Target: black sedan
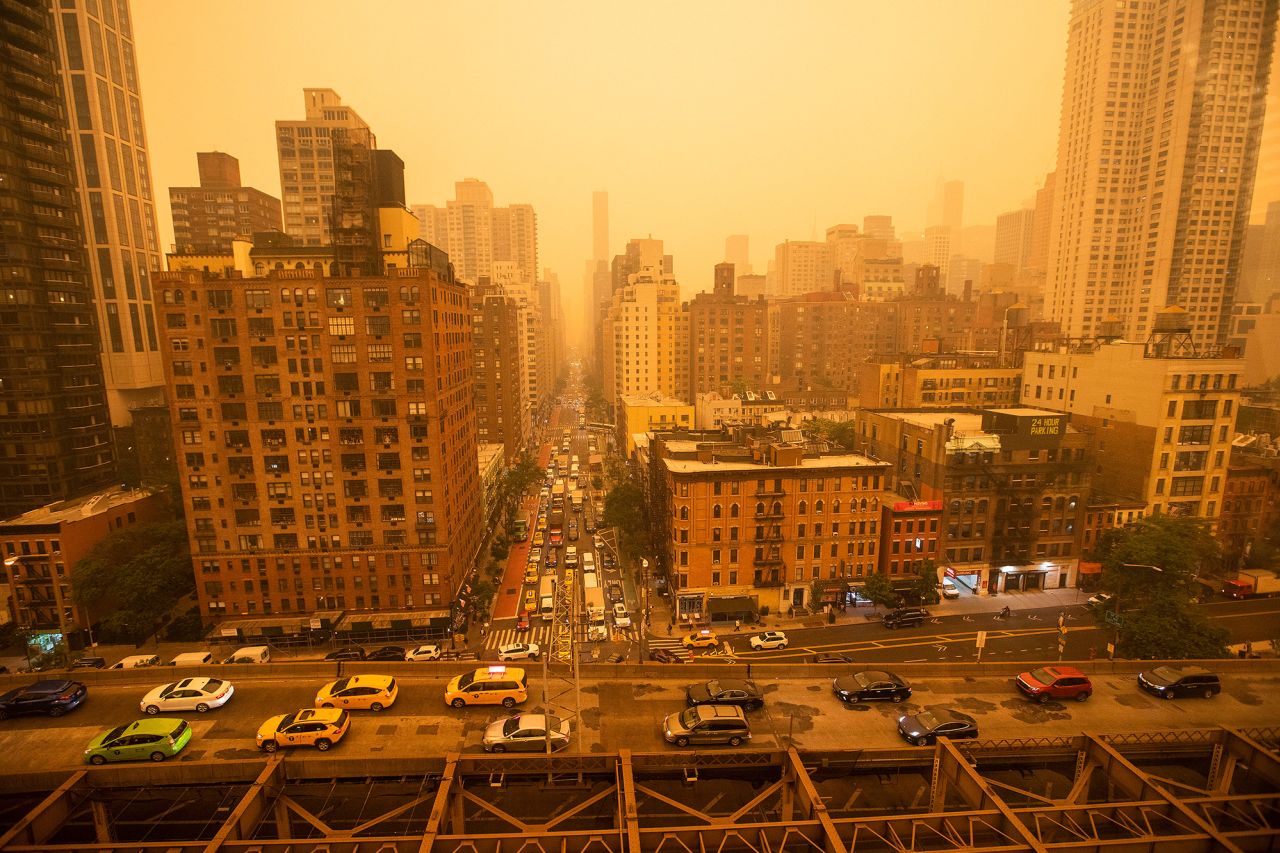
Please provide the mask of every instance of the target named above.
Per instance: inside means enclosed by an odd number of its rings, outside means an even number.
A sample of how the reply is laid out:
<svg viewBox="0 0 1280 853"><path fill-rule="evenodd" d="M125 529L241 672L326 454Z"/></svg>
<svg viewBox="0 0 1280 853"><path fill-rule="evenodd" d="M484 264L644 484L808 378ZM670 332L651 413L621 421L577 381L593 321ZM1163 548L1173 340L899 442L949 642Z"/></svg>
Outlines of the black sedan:
<svg viewBox="0 0 1280 853"><path fill-rule="evenodd" d="M910 697L912 693L911 687L900 677L894 673L883 671L865 671L837 677L833 681L833 691L840 700L847 702L863 702L873 700L887 700L898 703Z"/></svg>
<svg viewBox="0 0 1280 853"><path fill-rule="evenodd" d="M975 738L979 735L976 721L968 715L950 710L941 709L934 711L924 711L915 715L909 715L899 718L898 730L907 742L916 745L933 745L938 737L958 738Z"/></svg>
<svg viewBox="0 0 1280 853"><path fill-rule="evenodd" d="M365 660L370 661L398 661L403 662L405 659L406 649L400 646L388 645L380 648L368 654Z"/></svg>
<svg viewBox="0 0 1280 853"><path fill-rule="evenodd" d="M0 719L24 715L41 714L56 718L75 708L83 702L87 696L87 688L83 683L67 680L47 680L33 683L25 687L13 689L0 696Z"/></svg>
<svg viewBox="0 0 1280 853"><path fill-rule="evenodd" d="M701 705L735 705L747 710L761 708L764 702L762 692L753 681L734 679L716 679L704 683L691 685L686 690L687 704L692 706Z"/></svg>
<svg viewBox="0 0 1280 853"><path fill-rule="evenodd" d="M327 654L324 659L326 661L335 661L366 660L367 656L365 650L358 646L347 646L335 650Z"/></svg>
<svg viewBox="0 0 1280 853"><path fill-rule="evenodd" d="M672 650L665 648L653 648L649 654L649 660L662 663L682 663L683 659Z"/></svg>

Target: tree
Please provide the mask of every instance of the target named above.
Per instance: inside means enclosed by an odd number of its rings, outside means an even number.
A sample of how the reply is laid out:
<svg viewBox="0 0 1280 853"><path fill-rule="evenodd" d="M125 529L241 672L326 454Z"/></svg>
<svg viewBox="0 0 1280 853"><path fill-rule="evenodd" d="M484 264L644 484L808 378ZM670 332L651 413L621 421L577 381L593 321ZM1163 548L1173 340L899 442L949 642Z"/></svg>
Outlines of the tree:
<svg viewBox="0 0 1280 853"><path fill-rule="evenodd" d="M164 617L181 601L196 590L185 523L180 520L136 525L112 531L72 567L73 596L77 604L88 607L93 619L100 621L105 633L138 642L150 635Z"/></svg>
<svg viewBox="0 0 1280 853"><path fill-rule="evenodd" d="M941 599L938 589L937 567L932 559L926 559L922 564L920 569L913 578L911 586L904 591L906 596L912 599L920 605L931 605L939 603Z"/></svg>
<svg viewBox="0 0 1280 853"><path fill-rule="evenodd" d="M1221 572L1221 549L1204 521L1192 518L1152 516L1104 533L1098 551L1103 566L1102 587L1116 596L1114 603L1095 615L1100 624L1109 626L1106 620L1120 614L1116 655L1129 658L1187 659L1225 656L1227 634L1191 609L1191 601L1199 595L1198 577L1218 577Z"/></svg>
<svg viewBox="0 0 1280 853"><path fill-rule="evenodd" d="M509 485L511 494L516 498L528 492L533 485L542 481L544 476L544 471L537 461L527 451L521 453L520 458L507 470L507 481Z"/></svg>
<svg viewBox="0 0 1280 853"><path fill-rule="evenodd" d="M900 596L894 589L888 577L877 573L867 576L864 582L861 595L870 600L876 605L888 608L896 608L900 602Z"/></svg>
<svg viewBox="0 0 1280 853"><path fill-rule="evenodd" d="M615 528L619 531L620 544L626 553L634 555L647 550L650 542L649 531L649 519L644 495L639 486L630 482L622 482L612 488L606 495L603 517L604 526Z"/></svg>
<svg viewBox="0 0 1280 853"><path fill-rule="evenodd" d="M853 452L858 447L854 421L836 421L824 418L814 418L806 423L807 430L823 437L847 451Z"/></svg>

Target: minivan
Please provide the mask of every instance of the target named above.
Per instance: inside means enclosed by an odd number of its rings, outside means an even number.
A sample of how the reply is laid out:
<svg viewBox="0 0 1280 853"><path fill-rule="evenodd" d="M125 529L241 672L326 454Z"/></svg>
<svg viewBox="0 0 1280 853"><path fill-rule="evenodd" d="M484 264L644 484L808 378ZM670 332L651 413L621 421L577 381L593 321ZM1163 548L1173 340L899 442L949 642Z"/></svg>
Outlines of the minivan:
<svg viewBox="0 0 1280 853"><path fill-rule="evenodd" d="M751 738L749 726L742 708L732 705L695 705L667 716L663 723L662 732L664 740L681 747L692 745L721 744L737 746Z"/></svg>
<svg viewBox="0 0 1280 853"><path fill-rule="evenodd" d="M918 608L899 608L885 614L882 618L882 624L887 628L894 629L904 627L912 627L921 625L928 614L925 610Z"/></svg>
<svg viewBox="0 0 1280 853"><path fill-rule="evenodd" d="M226 664L265 663L270 662L270 648L266 646L251 646L240 648L222 662Z"/></svg>
<svg viewBox="0 0 1280 853"><path fill-rule="evenodd" d="M458 709L468 705L500 704L508 709L527 700L528 696L527 676L524 669L502 665L493 665L460 675L451 680L444 693L444 703Z"/></svg>
<svg viewBox="0 0 1280 853"><path fill-rule="evenodd" d="M176 655L169 663L170 666L198 666L207 665L213 663L213 657L211 653L207 652L189 652Z"/></svg>
<svg viewBox="0 0 1280 853"><path fill-rule="evenodd" d="M110 667L111 670L151 667L160 665L160 659L158 655L132 655L124 658Z"/></svg>

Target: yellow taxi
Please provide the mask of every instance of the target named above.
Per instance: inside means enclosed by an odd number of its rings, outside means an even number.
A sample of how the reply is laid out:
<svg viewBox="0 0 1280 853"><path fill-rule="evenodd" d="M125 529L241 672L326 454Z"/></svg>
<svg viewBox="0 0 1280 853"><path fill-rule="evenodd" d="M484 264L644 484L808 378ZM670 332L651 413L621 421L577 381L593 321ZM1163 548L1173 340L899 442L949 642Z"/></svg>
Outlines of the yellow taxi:
<svg viewBox="0 0 1280 853"><path fill-rule="evenodd" d="M687 635L681 641L684 648L688 649L709 647L713 648L719 645L718 637L712 629L702 629Z"/></svg>
<svg viewBox="0 0 1280 853"><path fill-rule="evenodd" d="M538 564L527 564L524 577L524 582L527 584L537 584L539 577Z"/></svg>
<svg viewBox="0 0 1280 853"><path fill-rule="evenodd" d="M540 547L544 545L545 539L543 531L539 529L534 532L532 539L532 545L535 547Z"/></svg>
<svg viewBox="0 0 1280 853"><path fill-rule="evenodd" d="M398 686L394 677L383 675L356 675L331 682L323 686L316 695L314 706L321 708L341 707L347 709L362 709L380 711L392 705L396 700L398 693Z"/></svg>
<svg viewBox="0 0 1280 853"><path fill-rule="evenodd" d="M283 747L312 746L324 752L343 738L349 728L350 714L345 710L333 708L329 709L306 709L290 714L274 716L262 724L256 735L257 747L270 753Z"/></svg>
<svg viewBox="0 0 1280 853"><path fill-rule="evenodd" d="M502 665L494 665L463 674L452 679L444 691L444 703L458 709L469 705L500 704L504 707L510 708L527 700L528 696L527 676L524 669Z"/></svg>
<svg viewBox="0 0 1280 853"><path fill-rule="evenodd" d="M523 609L526 611L537 611L537 590L530 588L525 591ZM535 581L538 579L535 573Z"/></svg>

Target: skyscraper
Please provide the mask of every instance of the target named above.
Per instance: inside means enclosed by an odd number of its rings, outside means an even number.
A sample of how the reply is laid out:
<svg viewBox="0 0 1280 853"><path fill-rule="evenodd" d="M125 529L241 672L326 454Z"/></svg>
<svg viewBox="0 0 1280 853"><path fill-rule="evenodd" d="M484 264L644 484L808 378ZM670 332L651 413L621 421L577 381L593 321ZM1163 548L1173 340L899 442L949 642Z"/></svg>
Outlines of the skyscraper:
<svg viewBox="0 0 1280 853"><path fill-rule="evenodd" d="M151 272L161 268L150 166L128 1L115 3L69 0L60 4L54 19L63 47L62 83L69 124L75 130L73 146L82 220L87 227L87 262L101 338L103 370L112 423L123 427L131 423L130 407L163 403L163 377L150 284Z"/></svg>
<svg viewBox="0 0 1280 853"><path fill-rule="evenodd" d="M352 108L343 104L337 92L326 88L304 88L305 119L297 120L279 120L275 121L283 205L285 231L310 246L326 246L332 243L332 205L337 186L334 161L334 134L341 136L347 143L368 150L376 149L376 138L367 124Z"/></svg>
<svg viewBox="0 0 1280 853"><path fill-rule="evenodd" d="M1034 228L1034 210L1030 208L1003 213L997 217L996 227L994 263L1011 265L1016 272L1027 266Z"/></svg>
<svg viewBox="0 0 1280 853"><path fill-rule="evenodd" d="M777 245L775 251L775 270L773 282L774 290L769 295L779 297L798 296L813 292L833 290L836 286L832 247L830 243L814 241L787 241Z"/></svg>
<svg viewBox="0 0 1280 853"><path fill-rule="evenodd" d="M516 263L523 281L532 286L537 280L538 262L536 214L531 205L523 204L495 208L492 191L486 183L475 178L469 178L455 183L455 197L442 208L432 205L413 205L412 209L420 220L422 238L446 251L454 265L458 279L474 284L481 276L493 276L495 262L511 261Z"/></svg>
<svg viewBox="0 0 1280 853"><path fill-rule="evenodd" d="M225 254L231 252L231 242L235 237L250 236L256 232L282 230L282 212L280 200L253 187L242 187L238 159L221 152L198 152L197 157L199 172L199 187L170 187L169 192L174 228L174 241L179 250L190 253Z"/></svg>
<svg viewBox="0 0 1280 853"><path fill-rule="evenodd" d="M613 292L611 304L602 324L602 370L606 400L613 404L620 396L658 392L667 396L683 392L676 387L677 335L677 316L680 312L680 287L670 272L670 255L664 255L662 240L649 239L630 241L626 255L615 257L615 275L634 260L636 272L627 274L625 282Z"/></svg>
<svg viewBox="0 0 1280 853"><path fill-rule="evenodd" d="M1225 339L1250 205L1278 7L1268 0L1164 0L1123 4L1102 0L1076 0L1069 25L1044 311L1070 336L1094 336L1107 317L1118 317L1129 340L1143 340L1152 332L1155 314L1170 304L1185 308L1193 341L1210 346Z"/></svg>
<svg viewBox="0 0 1280 853"><path fill-rule="evenodd" d="M116 481L111 429L99 351L94 295L85 254L86 238L76 206L76 185L55 40L56 29L47 3L36 0L0 0L0 14L12 21L0 43L0 175L5 201L0 207L0 257L3 261L5 311L0 312L0 388L5 396L0 421L0 517L6 518L54 501L82 494ZM77 11L67 10L73 28L78 22ZM83 144L95 148L92 133ZM71 60L83 69L84 56ZM92 226L105 229L100 218Z"/></svg>
<svg viewBox="0 0 1280 853"><path fill-rule="evenodd" d="M964 186L963 181L941 181L937 184L935 196L929 207L926 226L945 226L950 228L953 238L959 238L963 224Z"/></svg>

